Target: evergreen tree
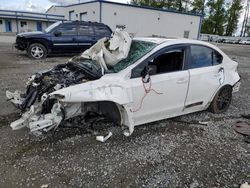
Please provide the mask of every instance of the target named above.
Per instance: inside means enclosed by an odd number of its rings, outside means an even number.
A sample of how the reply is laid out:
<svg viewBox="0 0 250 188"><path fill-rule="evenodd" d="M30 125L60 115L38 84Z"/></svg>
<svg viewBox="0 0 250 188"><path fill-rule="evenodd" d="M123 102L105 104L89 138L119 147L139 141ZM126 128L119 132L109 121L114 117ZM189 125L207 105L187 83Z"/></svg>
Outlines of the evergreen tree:
<svg viewBox="0 0 250 188"><path fill-rule="evenodd" d="M223 35L224 33L225 21L226 21L225 17L226 17L225 3L224 0L207 0L209 1L205 4L208 8L208 14L204 19L202 26L202 33L212 34Z"/></svg>
<svg viewBox="0 0 250 188"><path fill-rule="evenodd" d="M232 0L231 6L228 8L227 13L227 23L225 35L230 36L234 33L237 28L238 23L241 10L242 10L241 0Z"/></svg>
<svg viewBox="0 0 250 188"><path fill-rule="evenodd" d="M193 12L200 13L203 15L204 15L205 5L205 0L194 0L192 3L192 7L191 11Z"/></svg>

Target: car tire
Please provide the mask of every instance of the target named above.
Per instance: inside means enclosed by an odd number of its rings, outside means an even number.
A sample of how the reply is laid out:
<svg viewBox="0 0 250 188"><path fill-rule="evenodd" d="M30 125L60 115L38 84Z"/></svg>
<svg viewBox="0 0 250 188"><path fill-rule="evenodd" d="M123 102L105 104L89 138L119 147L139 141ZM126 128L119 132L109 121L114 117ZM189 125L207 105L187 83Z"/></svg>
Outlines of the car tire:
<svg viewBox="0 0 250 188"><path fill-rule="evenodd" d="M226 111L227 111L231 103L232 97L232 87L228 85L227 86L223 86L216 94L211 104L210 103L209 111L213 112L211 113L216 113L216 114L225 112Z"/></svg>
<svg viewBox="0 0 250 188"><path fill-rule="evenodd" d="M43 59L47 57L47 50L45 46L39 43L35 43L31 44L28 48L27 52L29 57L31 58L38 59Z"/></svg>

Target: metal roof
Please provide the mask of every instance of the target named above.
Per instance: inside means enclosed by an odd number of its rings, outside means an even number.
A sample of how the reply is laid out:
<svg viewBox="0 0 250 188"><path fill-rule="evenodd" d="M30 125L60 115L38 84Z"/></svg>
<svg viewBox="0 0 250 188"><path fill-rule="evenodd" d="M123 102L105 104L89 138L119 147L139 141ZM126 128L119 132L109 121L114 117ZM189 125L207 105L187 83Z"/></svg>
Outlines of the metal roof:
<svg viewBox="0 0 250 188"><path fill-rule="evenodd" d="M63 15L58 15L43 13L39 13L24 11L20 11L4 10L0 9L0 18L12 18L17 19L34 20L51 21L58 21L65 20Z"/></svg>
<svg viewBox="0 0 250 188"><path fill-rule="evenodd" d="M189 15L194 16L198 16L203 17L203 15L198 13L187 12L183 12L175 10L172 10L160 8L155 8L147 6L143 6L128 4L121 3L108 1L104 0L93 0L89 1L80 3L72 4L63 6L61 5L62 6L57 5L53 5L45 12L47 12L53 7L68 7L80 5L84 4L95 3L97 2L102 3L113 4L123 6L139 8L144 9L159 11L172 13L181 14Z"/></svg>

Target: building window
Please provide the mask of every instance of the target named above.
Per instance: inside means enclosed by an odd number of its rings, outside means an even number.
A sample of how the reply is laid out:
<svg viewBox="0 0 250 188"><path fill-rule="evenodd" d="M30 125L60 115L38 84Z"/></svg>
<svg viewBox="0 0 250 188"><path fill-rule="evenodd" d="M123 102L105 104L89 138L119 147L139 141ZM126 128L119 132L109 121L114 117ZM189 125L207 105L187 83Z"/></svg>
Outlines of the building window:
<svg viewBox="0 0 250 188"><path fill-rule="evenodd" d="M73 11L69 11L69 19L70 21L73 20L71 21L75 20L75 12Z"/></svg>
<svg viewBox="0 0 250 188"><path fill-rule="evenodd" d="M82 12L84 13L80 13L80 21L87 21L87 12Z"/></svg>
<svg viewBox="0 0 250 188"><path fill-rule="evenodd" d="M23 27L27 26L27 22L25 21L21 21L20 23L21 27Z"/></svg>
<svg viewBox="0 0 250 188"><path fill-rule="evenodd" d="M189 31L184 31L184 38L189 38Z"/></svg>
<svg viewBox="0 0 250 188"><path fill-rule="evenodd" d="M1 21L0 19L0 25L4 24L3 23L2 19Z"/></svg>

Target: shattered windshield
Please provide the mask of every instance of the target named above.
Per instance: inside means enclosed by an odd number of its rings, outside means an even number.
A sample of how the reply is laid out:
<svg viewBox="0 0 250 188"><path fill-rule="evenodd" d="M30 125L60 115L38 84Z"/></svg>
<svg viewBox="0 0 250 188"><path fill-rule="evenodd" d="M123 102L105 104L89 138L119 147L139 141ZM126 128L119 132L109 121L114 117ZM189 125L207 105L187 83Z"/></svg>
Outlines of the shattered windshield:
<svg viewBox="0 0 250 188"><path fill-rule="evenodd" d="M158 44L151 42L141 41L137 40L133 40L131 45L129 53L126 59L124 59L119 62L115 65L113 67L113 72L117 73L126 68L132 64L133 64L142 57L152 50Z"/></svg>

